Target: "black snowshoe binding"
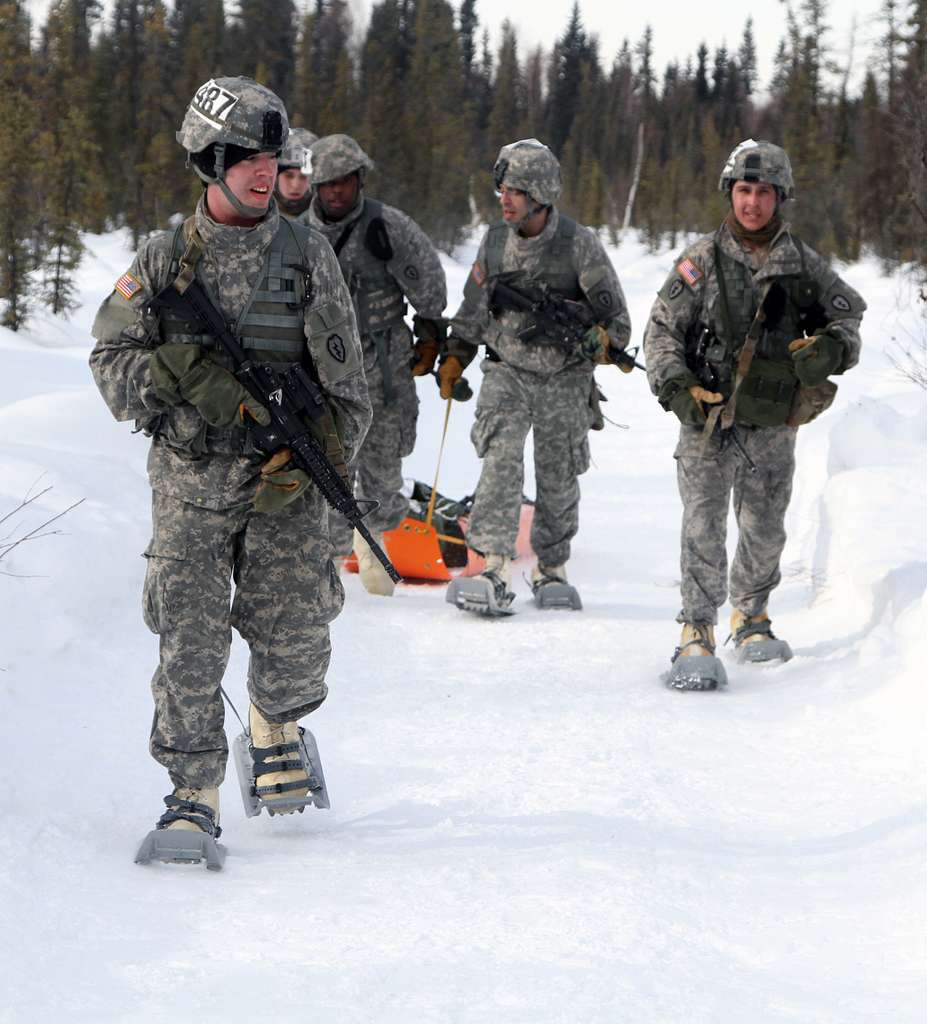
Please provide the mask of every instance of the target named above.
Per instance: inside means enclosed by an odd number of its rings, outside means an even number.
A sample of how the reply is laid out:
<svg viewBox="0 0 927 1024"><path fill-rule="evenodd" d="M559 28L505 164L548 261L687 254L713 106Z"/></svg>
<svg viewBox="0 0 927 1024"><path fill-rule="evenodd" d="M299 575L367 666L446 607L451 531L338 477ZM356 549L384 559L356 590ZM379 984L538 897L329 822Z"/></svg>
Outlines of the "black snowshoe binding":
<svg viewBox="0 0 927 1024"><path fill-rule="evenodd" d="M226 848L216 842L222 831L216 822L214 810L205 804L182 799L172 794L164 798L167 809L151 832L142 841L135 858L137 864L147 864L154 860L170 863L198 863L204 859L208 870L221 870L226 854ZM175 828L168 827L181 820L197 825L197 829Z"/></svg>
<svg viewBox="0 0 927 1024"><path fill-rule="evenodd" d="M707 691L716 689L727 684L726 671L721 661L714 653L713 631L710 626L696 625L691 627L693 636L675 649L670 670L661 677L669 689L696 691ZM702 655L684 653L691 646L702 647L711 653Z"/></svg>
<svg viewBox="0 0 927 1024"><path fill-rule="evenodd" d="M577 590L563 578L556 574L542 569L539 575L535 575L532 579L531 584L535 605L541 609L553 609L582 610L582 602Z"/></svg>
<svg viewBox="0 0 927 1024"><path fill-rule="evenodd" d="M777 661L784 662L793 658L793 653L788 643L776 637L772 632L770 619L764 618L757 622L747 621L727 639L733 639L736 659L740 664L757 664Z"/></svg>
<svg viewBox="0 0 927 1024"><path fill-rule="evenodd" d="M455 605L460 609L488 617L508 616L514 614L511 605L516 595L509 590L504 579L494 571L486 571L475 577L458 577L449 584L446 593L446 601Z"/></svg>
<svg viewBox="0 0 927 1024"><path fill-rule="evenodd" d="M297 811L301 814L308 805L328 810L330 804L316 741L310 730L298 727L298 741L264 748L253 748L250 732L240 734L233 744L233 751L245 812L248 817L258 816L265 807L270 816ZM301 770L306 777L291 782L262 785L261 778L278 772ZM267 758L285 758L268 762Z"/></svg>

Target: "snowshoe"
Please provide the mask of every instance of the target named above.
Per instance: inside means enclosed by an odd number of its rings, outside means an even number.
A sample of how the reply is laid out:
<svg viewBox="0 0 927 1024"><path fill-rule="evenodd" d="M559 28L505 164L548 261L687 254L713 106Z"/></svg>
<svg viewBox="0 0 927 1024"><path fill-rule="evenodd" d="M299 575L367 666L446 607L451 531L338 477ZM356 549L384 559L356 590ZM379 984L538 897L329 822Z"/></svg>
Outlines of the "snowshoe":
<svg viewBox="0 0 927 1024"><path fill-rule="evenodd" d="M318 808L328 809L330 804L317 745L312 732L292 722L280 728L284 742L255 748L252 742L254 731L256 709L252 706L251 730L238 736L233 744L233 753L245 812L248 817L258 816L265 807L270 816L302 811L310 804Z"/></svg>
<svg viewBox="0 0 927 1024"><path fill-rule="evenodd" d="M715 656L714 629L710 624L688 624L684 625L680 644L674 651L671 668L662 678L667 687L678 690L707 691L716 689L727 684L726 670L719 658Z"/></svg>
<svg viewBox="0 0 927 1024"><path fill-rule="evenodd" d="M773 634L768 614L765 610L757 616L749 617L735 608L731 617L731 636L727 639L733 639L735 648L735 657L739 664L751 663L755 664L775 661L786 662L794 656L788 643L778 638Z"/></svg>
<svg viewBox="0 0 927 1024"><path fill-rule="evenodd" d="M446 600L461 609L488 617L508 616L514 614L511 605L515 596L508 588L505 581L495 571L487 571L475 577L459 577L450 583L446 592Z"/></svg>
<svg viewBox="0 0 927 1024"><path fill-rule="evenodd" d="M215 842L222 833L218 823L218 788L198 790L183 788L164 798L167 809L151 832L141 842L134 861L143 865L155 860L170 863L198 863L204 859L208 870L221 870L226 854L225 847Z"/></svg>
<svg viewBox="0 0 927 1024"><path fill-rule="evenodd" d="M538 563L532 573L531 584L535 605L541 609L557 609L582 610L582 603L576 588L568 583L566 578L565 565L551 568L543 567Z"/></svg>

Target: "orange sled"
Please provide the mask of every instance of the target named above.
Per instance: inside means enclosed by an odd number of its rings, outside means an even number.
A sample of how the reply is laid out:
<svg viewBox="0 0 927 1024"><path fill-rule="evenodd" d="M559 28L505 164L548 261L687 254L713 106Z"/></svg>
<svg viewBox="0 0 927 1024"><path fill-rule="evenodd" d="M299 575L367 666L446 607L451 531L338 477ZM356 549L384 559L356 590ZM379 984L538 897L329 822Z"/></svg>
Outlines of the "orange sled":
<svg viewBox="0 0 927 1024"><path fill-rule="evenodd" d="M403 578L412 581L448 582L457 575L470 576L478 575L484 567L484 559L467 547L464 539L439 532L435 526L411 517L406 517L398 527L384 534L384 543L389 558ZM517 557L529 557L533 554L530 543L530 534L534 511L534 505L525 503L521 509L518 537L516 543ZM351 572L358 572L356 557L353 552L345 561L345 568ZM449 551L447 561L441 545L464 549L453 558ZM468 519L462 516L458 521L464 536L468 526ZM466 552L466 564L462 561Z"/></svg>

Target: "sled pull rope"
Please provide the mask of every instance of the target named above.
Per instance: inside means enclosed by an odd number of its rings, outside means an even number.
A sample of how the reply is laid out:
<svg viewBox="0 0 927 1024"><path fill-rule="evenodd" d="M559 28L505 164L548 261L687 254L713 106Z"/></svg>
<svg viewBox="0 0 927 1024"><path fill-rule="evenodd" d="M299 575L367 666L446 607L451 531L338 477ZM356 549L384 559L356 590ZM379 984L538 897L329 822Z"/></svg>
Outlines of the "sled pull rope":
<svg viewBox="0 0 927 1024"><path fill-rule="evenodd" d="M426 527L431 527L437 494L437 486L441 463L448 429L449 419L453 398L448 397L447 402L443 430L439 451L435 474L425 520Z"/></svg>
<svg viewBox="0 0 927 1024"><path fill-rule="evenodd" d="M226 691L220 684L219 688L222 695L231 708L242 727L244 733L250 735L249 729L244 724L234 704Z"/></svg>

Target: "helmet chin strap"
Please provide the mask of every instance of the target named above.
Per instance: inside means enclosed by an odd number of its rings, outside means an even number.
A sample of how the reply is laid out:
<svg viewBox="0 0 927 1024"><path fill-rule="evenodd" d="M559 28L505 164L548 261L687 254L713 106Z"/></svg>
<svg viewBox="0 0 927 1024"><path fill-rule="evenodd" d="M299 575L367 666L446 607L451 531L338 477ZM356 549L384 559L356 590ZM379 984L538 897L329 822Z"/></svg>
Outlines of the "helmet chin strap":
<svg viewBox="0 0 927 1024"><path fill-rule="evenodd" d="M267 214L269 207L257 207L249 205L241 201L231 190L226 183L224 173L216 181L224 196L240 216L251 219L259 219L263 217Z"/></svg>
<svg viewBox="0 0 927 1024"><path fill-rule="evenodd" d="M231 190L228 186L225 179L226 172L225 163L225 143L217 143L215 147L215 176L214 183L218 185L224 196L237 213L244 218L257 220L265 216L268 211L267 207L259 207L251 206L241 201Z"/></svg>
<svg viewBox="0 0 927 1024"><path fill-rule="evenodd" d="M535 202L537 204L530 210L526 212L524 216L517 221L508 223L509 228L517 232L529 221L535 216L542 211L548 209L548 205Z"/></svg>

